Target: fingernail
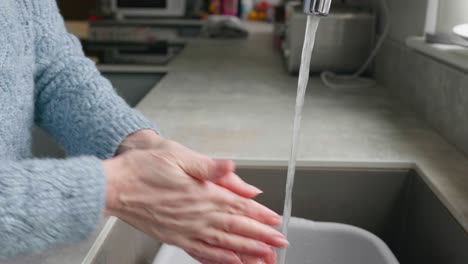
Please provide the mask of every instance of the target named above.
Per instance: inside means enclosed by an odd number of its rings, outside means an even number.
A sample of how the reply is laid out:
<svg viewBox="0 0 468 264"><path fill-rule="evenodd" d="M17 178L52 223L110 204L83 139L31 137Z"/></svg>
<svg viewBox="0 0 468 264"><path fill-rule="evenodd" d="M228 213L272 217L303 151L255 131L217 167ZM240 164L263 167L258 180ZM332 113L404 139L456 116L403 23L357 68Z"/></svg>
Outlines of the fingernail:
<svg viewBox="0 0 468 264"><path fill-rule="evenodd" d="M281 225L281 217L274 215L272 215L268 217L267 221L268 225L272 226L276 226L274 227Z"/></svg>
<svg viewBox="0 0 468 264"><path fill-rule="evenodd" d="M289 244L288 240L284 238L280 237L276 237L274 240L277 245L282 248L286 248Z"/></svg>
<svg viewBox="0 0 468 264"><path fill-rule="evenodd" d="M268 211L271 216L272 217L276 219L280 219L282 217L274 211L268 208L267 209Z"/></svg>
<svg viewBox="0 0 468 264"><path fill-rule="evenodd" d="M284 236L285 235L280 232L275 230L276 232L275 237L278 238L286 239L286 237Z"/></svg>
<svg viewBox="0 0 468 264"><path fill-rule="evenodd" d="M256 187L252 185L249 185L252 191L258 195L264 193L263 191Z"/></svg>
<svg viewBox="0 0 468 264"><path fill-rule="evenodd" d="M281 223L282 221L282 217L279 215L273 212L274 214L273 218L275 218L273 219Z"/></svg>

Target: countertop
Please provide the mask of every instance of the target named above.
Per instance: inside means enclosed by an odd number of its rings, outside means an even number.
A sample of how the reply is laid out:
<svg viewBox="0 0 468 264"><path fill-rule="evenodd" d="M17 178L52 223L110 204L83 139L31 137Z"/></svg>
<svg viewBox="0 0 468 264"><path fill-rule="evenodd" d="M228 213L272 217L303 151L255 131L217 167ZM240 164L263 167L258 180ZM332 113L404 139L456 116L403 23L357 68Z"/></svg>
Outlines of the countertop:
<svg viewBox="0 0 468 264"><path fill-rule="evenodd" d="M81 39L87 39L89 35L90 27L89 29L89 24L87 21L83 21L78 20L74 21L66 21L66 23L65 24L68 31L76 36Z"/></svg>

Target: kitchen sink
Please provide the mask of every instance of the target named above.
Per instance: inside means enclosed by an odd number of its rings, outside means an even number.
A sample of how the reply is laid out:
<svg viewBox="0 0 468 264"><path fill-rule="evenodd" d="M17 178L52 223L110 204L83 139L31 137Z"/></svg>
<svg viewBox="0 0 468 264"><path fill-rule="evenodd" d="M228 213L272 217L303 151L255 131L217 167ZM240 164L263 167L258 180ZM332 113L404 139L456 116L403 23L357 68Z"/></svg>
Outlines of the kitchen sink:
<svg viewBox="0 0 468 264"><path fill-rule="evenodd" d="M100 69L104 77L110 80L116 91L131 107L135 107L156 85L164 76L166 72L121 72L108 69L103 66L99 66Z"/></svg>
<svg viewBox="0 0 468 264"><path fill-rule="evenodd" d="M292 212L294 216L318 221L343 223L363 228L377 235L387 243L402 264L409 263L423 263L427 264L438 263L468 263L468 235L453 217L425 182L423 177L415 170L351 169L331 169L299 168L296 174L296 180L293 198L294 203ZM282 190L285 182L286 168L257 168L239 169L239 173L246 180L263 190L265 194L259 197L258 201L270 207L278 213L282 212L284 195Z"/></svg>
<svg viewBox="0 0 468 264"><path fill-rule="evenodd" d="M415 169L378 169L344 168L336 167L332 168L305 166L297 169L294 193L293 216L324 222L336 222L356 226L372 232L386 242L401 263L426 263L463 264L468 263L468 235L427 184L424 176ZM84 263L93 263L100 264L111 263L120 264L151 263L161 243L152 239L115 219L111 219ZM259 201L281 214L283 205L286 166L250 166L239 166L237 172L242 178L263 190L264 194L258 197Z"/></svg>
<svg viewBox="0 0 468 264"><path fill-rule="evenodd" d="M146 43L140 43L132 41L89 41L82 41L83 48L87 56L96 58L102 64L133 64L142 65L165 66L169 64L184 49L185 45L183 42L178 42L158 41Z"/></svg>

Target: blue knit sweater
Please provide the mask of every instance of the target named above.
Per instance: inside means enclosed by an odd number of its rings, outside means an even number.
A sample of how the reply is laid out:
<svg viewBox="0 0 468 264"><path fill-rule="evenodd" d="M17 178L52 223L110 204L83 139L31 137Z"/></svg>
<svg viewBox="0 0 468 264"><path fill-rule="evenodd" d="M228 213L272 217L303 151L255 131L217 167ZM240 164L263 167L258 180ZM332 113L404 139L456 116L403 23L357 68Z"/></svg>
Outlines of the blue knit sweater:
<svg viewBox="0 0 468 264"><path fill-rule="evenodd" d="M93 62L85 58L78 40L67 33L57 7L55 0L0 0L0 258L42 250L58 243L82 240L92 232L103 210L105 189L105 177L100 159L112 157L121 141L130 134L138 130L153 127L146 119L127 105L114 91L110 83L99 74ZM34 122L46 130L63 146L71 157L66 160L31 160L31 128Z"/></svg>

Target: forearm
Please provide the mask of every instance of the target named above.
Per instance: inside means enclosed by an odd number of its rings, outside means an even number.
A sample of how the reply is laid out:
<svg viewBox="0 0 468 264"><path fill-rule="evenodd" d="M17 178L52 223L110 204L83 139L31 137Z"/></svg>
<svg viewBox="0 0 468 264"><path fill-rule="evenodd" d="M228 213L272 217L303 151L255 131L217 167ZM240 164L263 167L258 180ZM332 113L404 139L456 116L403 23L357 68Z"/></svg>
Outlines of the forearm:
<svg viewBox="0 0 468 264"><path fill-rule="evenodd" d="M37 114L41 117L36 121L39 125L47 130L57 141L63 145L69 155L75 156L80 155L92 155L104 159L114 156L122 142L126 138L131 134L144 129L155 129L152 123L146 119L143 115L127 106L123 100L111 91L106 92L106 87L97 85L90 86L92 87L83 86L70 89L70 93L66 94L64 99L61 94L63 90L58 92L50 98L42 98L37 102L42 104L36 106ZM80 91L75 93L73 90ZM48 103L44 102L49 99Z"/></svg>
<svg viewBox="0 0 468 264"><path fill-rule="evenodd" d="M23 253L37 252L43 250L59 243L78 241L87 237L94 229L103 211L106 179L101 161L95 158L86 157L66 160L29 160L20 162L2 161L0 167L0 235L0 258L10 257Z"/></svg>
<svg viewBox="0 0 468 264"><path fill-rule="evenodd" d="M94 63L85 57L80 44L78 40L67 32L54 0L37 0L38 21L35 25L36 31L36 72L35 81L36 85L35 98L36 106L35 111L37 124L47 130L58 142L62 144L69 155L93 155L103 159L112 157L123 140L130 134L143 129L155 129L151 123L139 113L128 106L123 99L116 94L110 82L101 76Z"/></svg>

